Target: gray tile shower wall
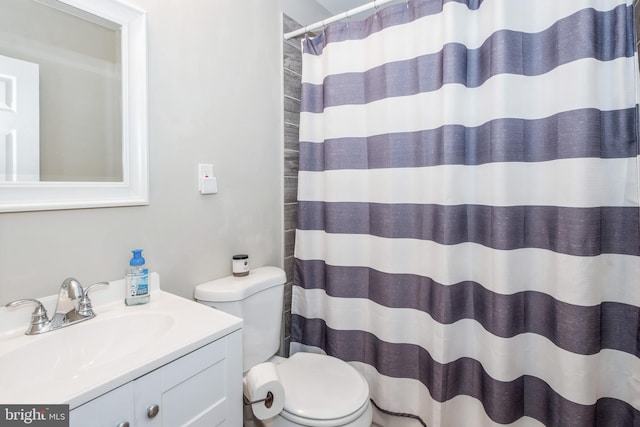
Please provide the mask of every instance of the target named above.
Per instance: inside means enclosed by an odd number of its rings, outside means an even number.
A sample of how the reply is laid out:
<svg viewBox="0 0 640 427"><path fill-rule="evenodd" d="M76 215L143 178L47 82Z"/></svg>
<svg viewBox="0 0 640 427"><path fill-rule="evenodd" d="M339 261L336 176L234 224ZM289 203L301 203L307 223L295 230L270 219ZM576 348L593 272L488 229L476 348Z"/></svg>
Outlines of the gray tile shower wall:
<svg viewBox="0 0 640 427"><path fill-rule="evenodd" d="M280 356L289 356L290 332L291 302L293 271L293 260L295 237L295 232L297 221L297 190L299 158L299 128L302 62L300 40L298 39L283 41L283 61L284 135L284 266L287 277L287 282L285 286L282 330L281 337ZM287 16L283 14L283 29L286 34L302 26Z"/></svg>

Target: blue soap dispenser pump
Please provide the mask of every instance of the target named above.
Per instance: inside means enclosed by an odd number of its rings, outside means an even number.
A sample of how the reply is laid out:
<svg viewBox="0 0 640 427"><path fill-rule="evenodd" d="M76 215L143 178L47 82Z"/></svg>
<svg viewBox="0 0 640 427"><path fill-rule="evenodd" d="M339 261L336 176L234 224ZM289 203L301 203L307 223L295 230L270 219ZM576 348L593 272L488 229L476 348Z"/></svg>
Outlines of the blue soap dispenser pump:
<svg viewBox="0 0 640 427"><path fill-rule="evenodd" d="M149 293L149 279L148 270L145 266L145 260L142 256L142 249L132 250L133 256L130 261L125 278L126 286L125 305L135 305L144 304L148 302L150 298Z"/></svg>

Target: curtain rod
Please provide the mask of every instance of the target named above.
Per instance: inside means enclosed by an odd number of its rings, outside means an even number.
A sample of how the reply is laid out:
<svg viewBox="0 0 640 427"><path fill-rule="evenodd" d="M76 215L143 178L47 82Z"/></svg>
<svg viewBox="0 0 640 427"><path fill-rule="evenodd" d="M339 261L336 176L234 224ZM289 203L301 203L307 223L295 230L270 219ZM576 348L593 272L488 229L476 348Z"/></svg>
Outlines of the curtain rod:
<svg viewBox="0 0 640 427"><path fill-rule="evenodd" d="M380 6L396 0L374 0L374 1L328 18L317 22L294 31L284 34L284 39L287 40L304 34L308 32L311 32L335 22L345 19L347 19L357 14L368 11L375 8L376 9Z"/></svg>

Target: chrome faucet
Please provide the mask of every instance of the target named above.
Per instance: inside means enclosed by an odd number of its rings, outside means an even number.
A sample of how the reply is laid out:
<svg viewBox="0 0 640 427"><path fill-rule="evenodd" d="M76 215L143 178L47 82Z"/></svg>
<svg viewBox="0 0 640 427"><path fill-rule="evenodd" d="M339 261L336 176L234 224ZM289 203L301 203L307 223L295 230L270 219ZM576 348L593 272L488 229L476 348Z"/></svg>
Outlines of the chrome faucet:
<svg viewBox="0 0 640 427"><path fill-rule="evenodd" d="M75 322L87 319L79 315L76 302L84 297L84 290L78 281L73 278L66 278L60 287L55 311L54 315L50 322L51 324L51 329L56 329Z"/></svg>
<svg viewBox="0 0 640 427"><path fill-rule="evenodd" d="M32 315L30 325L25 334L30 335L39 334L54 330L87 320L95 317L89 297L89 292L94 286L101 285L108 285L108 282L101 282L95 283L84 289L76 279L72 278L68 278L62 284L59 291L55 312L50 321L49 319L46 310L40 301L33 299L21 299L9 303L4 307L11 308L18 307L29 303L37 305Z"/></svg>

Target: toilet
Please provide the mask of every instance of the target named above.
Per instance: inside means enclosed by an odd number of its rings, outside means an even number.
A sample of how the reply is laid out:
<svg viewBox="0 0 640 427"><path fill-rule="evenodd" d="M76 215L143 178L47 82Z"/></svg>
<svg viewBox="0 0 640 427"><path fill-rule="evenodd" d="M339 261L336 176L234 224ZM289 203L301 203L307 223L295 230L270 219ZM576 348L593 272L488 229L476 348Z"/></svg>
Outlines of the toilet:
<svg viewBox="0 0 640 427"><path fill-rule="evenodd" d="M266 420L258 421L263 427L291 427L296 426L321 427L371 427L372 410L369 398L369 387L363 376L346 362L330 356L312 353L297 353L288 358L275 356L279 349L284 285L287 277L282 269L268 266L251 270L249 275L242 277L229 276L196 286L194 297L198 302L239 317L243 319L243 369L245 376L254 365L269 361L274 363L284 390L284 409L277 415Z"/></svg>

